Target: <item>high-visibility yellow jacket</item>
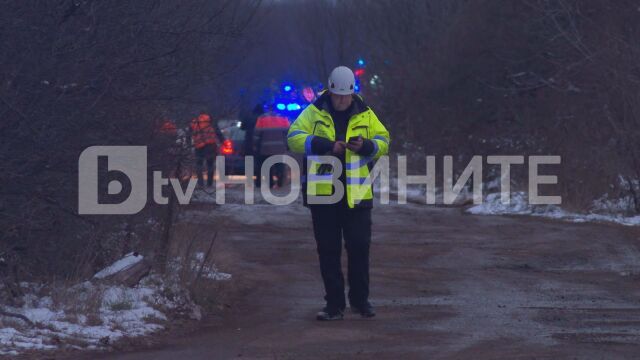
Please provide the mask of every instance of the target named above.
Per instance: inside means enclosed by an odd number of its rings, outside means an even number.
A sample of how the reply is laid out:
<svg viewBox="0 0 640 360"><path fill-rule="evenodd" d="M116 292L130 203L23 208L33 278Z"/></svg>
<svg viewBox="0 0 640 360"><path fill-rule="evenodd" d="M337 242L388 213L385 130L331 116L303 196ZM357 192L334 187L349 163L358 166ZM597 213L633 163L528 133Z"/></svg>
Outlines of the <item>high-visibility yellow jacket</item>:
<svg viewBox="0 0 640 360"><path fill-rule="evenodd" d="M294 152L306 154L303 169L303 187L306 196L327 196L332 195L334 191L331 180L331 174L324 174L320 163L314 160L314 156L321 155L329 155L329 148L336 139L335 126L328 107L328 94L323 94L318 101L310 105L302 112L291 126L287 136L288 147ZM390 138L389 133L374 113L364 102L360 96L354 94L354 105L347 127L345 140L359 135L371 141L372 147L371 152L365 156L347 149L342 171L346 171L345 192L349 208L371 207L373 198L372 186L370 182L365 183L375 160L388 153Z"/></svg>

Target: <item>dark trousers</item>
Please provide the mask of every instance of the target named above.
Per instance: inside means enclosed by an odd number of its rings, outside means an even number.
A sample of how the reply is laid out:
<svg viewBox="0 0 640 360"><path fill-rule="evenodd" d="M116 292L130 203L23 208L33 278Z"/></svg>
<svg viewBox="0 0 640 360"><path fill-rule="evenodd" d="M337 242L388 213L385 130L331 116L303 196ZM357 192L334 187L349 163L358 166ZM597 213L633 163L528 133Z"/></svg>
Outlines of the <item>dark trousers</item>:
<svg viewBox="0 0 640 360"><path fill-rule="evenodd" d="M269 174L265 174L266 178L269 182L269 187L272 188L277 184L281 188L284 184L286 173L286 165L282 163L275 163L270 169ZM254 166L254 171L256 175L255 184L256 187L260 187L263 179L261 172L262 165L267 158L272 155L255 155L254 158L255 168ZM272 179L275 175L276 180Z"/></svg>
<svg viewBox="0 0 640 360"><path fill-rule="evenodd" d="M204 185L203 174L203 167L205 160L207 167L207 185L211 186L212 185L215 167L214 166L214 160L216 153L215 145L211 144L208 144L203 147L195 150L196 160L196 169L198 181L198 185Z"/></svg>
<svg viewBox="0 0 640 360"><path fill-rule="evenodd" d="M333 205L318 205L310 207L312 215L314 232L320 263L320 267L325 289L327 306L334 309L345 309L344 280L341 265L342 238L344 237L348 261L348 282L349 288L348 295L349 303L353 306L360 306L368 301L369 291L369 251L371 239L371 209L349 209L345 202Z"/></svg>

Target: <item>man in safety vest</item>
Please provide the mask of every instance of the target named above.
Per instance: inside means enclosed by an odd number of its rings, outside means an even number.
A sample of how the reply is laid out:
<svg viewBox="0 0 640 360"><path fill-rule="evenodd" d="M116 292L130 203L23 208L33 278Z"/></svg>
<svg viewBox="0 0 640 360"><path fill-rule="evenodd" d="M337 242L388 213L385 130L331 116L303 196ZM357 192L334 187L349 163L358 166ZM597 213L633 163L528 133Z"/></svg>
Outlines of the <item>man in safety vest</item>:
<svg viewBox="0 0 640 360"><path fill-rule="evenodd" d="M340 66L331 72L328 82L328 89L312 104L303 111L290 128L287 137L289 147L293 152L304 153L303 200L311 211L314 231L325 290L326 305L317 315L318 320L341 320L346 306L343 275L341 267L341 251L343 234L348 260L348 298L351 309L363 317L374 317L375 313L369 301L369 251L371 236L371 213L373 194L371 182L367 180L374 161L387 153L390 139L388 131L359 95L354 94L355 80L353 72L348 67ZM345 194L336 204L314 204L333 195L341 183ZM322 162L318 156L329 155L336 157L344 170L339 173L332 165Z"/></svg>
<svg viewBox="0 0 640 360"><path fill-rule="evenodd" d="M190 125L192 142L195 149L196 161L196 169L198 181L198 185L204 186L203 174L203 167L205 160L207 165L207 185L212 187L215 167L214 159L217 153L217 146L223 137L220 131L212 123L211 118L207 113L202 113L192 120Z"/></svg>

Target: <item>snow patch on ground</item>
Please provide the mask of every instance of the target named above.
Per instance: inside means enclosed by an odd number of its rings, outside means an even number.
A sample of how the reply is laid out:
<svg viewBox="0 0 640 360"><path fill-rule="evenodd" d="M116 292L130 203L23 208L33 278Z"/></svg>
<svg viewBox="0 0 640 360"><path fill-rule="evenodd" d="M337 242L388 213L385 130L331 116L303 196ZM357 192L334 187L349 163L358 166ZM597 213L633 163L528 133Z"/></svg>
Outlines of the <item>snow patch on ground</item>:
<svg viewBox="0 0 640 360"><path fill-rule="evenodd" d="M258 189L254 194L254 204L248 206L244 204L244 187L240 186L227 188L225 192L225 204L217 205L221 208L202 210L189 210L181 212L179 216L179 221L188 223L201 224L208 224L219 223L223 229L229 221L245 225L268 225L273 224L278 226L299 227L307 227L309 223L291 223L288 219L292 216L309 212L303 205L301 195L291 204L284 206L271 204L264 200ZM202 202L215 203L215 192L206 192L198 189L195 193L197 196L197 202ZM272 190L274 196L282 197L288 194L289 188L273 189Z"/></svg>
<svg viewBox="0 0 640 360"><path fill-rule="evenodd" d="M232 275L228 273L220 272L214 264L209 264L203 263L205 260L205 254L202 252L197 252L195 255L195 260L191 262L192 271L196 271L198 272L202 271L201 276L208 279L215 280L231 280Z"/></svg>
<svg viewBox="0 0 640 360"><path fill-rule="evenodd" d="M609 194L605 194L594 201L591 209L593 213L614 214L622 214L627 213L631 211L635 208L635 201L631 196L627 196L619 198L610 198Z"/></svg>
<svg viewBox="0 0 640 360"><path fill-rule="evenodd" d="M412 203L432 205L445 205L442 188L435 187L434 192L434 199L432 203L427 203L427 196L426 185L422 184L407 184L406 188L403 192L406 196L407 201ZM376 186L375 182L373 191L377 195L374 199L375 202L380 202L380 193L387 191L397 197L399 197L401 193L398 189L397 182L392 179L390 187ZM446 205L453 206L460 206L472 202L473 198L473 193L469 189L465 187L460 192L453 202Z"/></svg>
<svg viewBox="0 0 640 360"><path fill-rule="evenodd" d="M531 205L528 201L528 194L525 192L515 192L511 194L509 205L501 203L501 193L496 193L488 194L485 198L482 204L476 205L469 208L466 211L471 214L480 215L525 215L538 216L575 222L608 222L631 226L635 226L640 225L640 216L625 216L621 211L626 203L622 200L616 200L600 199L595 202L593 208L590 213L584 214L569 212L556 205Z"/></svg>
<svg viewBox="0 0 640 360"><path fill-rule="evenodd" d="M149 275L133 288L86 281L68 288L53 290L42 296L38 285L22 284L28 294L23 297L24 305L20 307L3 306L3 310L25 316L36 325L31 327L20 319L0 316L0 355L13 355L32 350L52 350L65 348L78 349L94 349L105 348L115 341L127 337L136 337L150 334L164 328L169 314L197 319L200 317L200 308L192 302L188 293L177 283L170 283L157 275ZM97 279L136 263L141 256L128 255L96 274Z"/></svg>
<svg viewBox="0 0 640 360"><path fill-rule="evenodd" d="M143 256L136 253L129 253L119 260L94 275L94 278L101 279L105 278L118 272L126 269L130 267L143 260Z"/></svg>
<svg viewBox="0 0 640 360"><path fill-rule="evenodd" d="M18 320L4 317L0 319L0 354L15 354L27 350L52 350L67 345L73 348L95 348L106 345L123 337L132 337L148 334L164 328L160 323L167 320L166 315L156 307L161 288L153 284L142 284L134 288L127 288L114 286L108 287L93 284L86 282L73 287L68 294L75 297L68 300L80 303L98 302L96 312L90 315L77 314L66 305L52 306L51 297L47 296L18 308L4 307L7 311L24 315L36 325L32 328Z"/></svg>
<svg viewBox="0 0 640 360"><path fill-rule="evenodd" d="M194 258L190 262L189 270L193 276L198 276L198 274L203 278L211 280L222 281L230 280L233 276L231 274L219 271L217 267L213 264L206 262L205 255L203 252L196 252ZM181 259L176 258L168 264L174 274L179 274L183 268Z"/></svg>

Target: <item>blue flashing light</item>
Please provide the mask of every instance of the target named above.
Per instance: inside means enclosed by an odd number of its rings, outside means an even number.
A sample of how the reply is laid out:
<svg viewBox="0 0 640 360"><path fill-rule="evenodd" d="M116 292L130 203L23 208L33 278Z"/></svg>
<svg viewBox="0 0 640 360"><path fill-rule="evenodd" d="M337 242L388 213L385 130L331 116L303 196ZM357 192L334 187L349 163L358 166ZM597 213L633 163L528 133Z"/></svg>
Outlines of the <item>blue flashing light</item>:
<svg viewBox="0 0 640 360"><path fill-rule="evenodd" d="M357 62L358 66L363 66L365 65L365 61L361 58L357 60Z"/></svg>
<svg viewBox="0 0 640 360"><path fill-rule="evenodd" d="M285 92L288 92L292 90L292 86L290 85L285 85L283 89L284 89Z"/></svg>
<svg viewBox="0 0 640 360"><path fill-rule="evenodd" d="M285 110L286 107L285 104L281 103L278 103L276 106L277 109L283 111L281 110Z"/></svg>
<svg viewBox="0 0 640 360"><path fill-rule="evenodd" d="M287 105L287 110L290 111L296 111L301 109L301 106L299 104L295 103L291 103Z"/></svg>

